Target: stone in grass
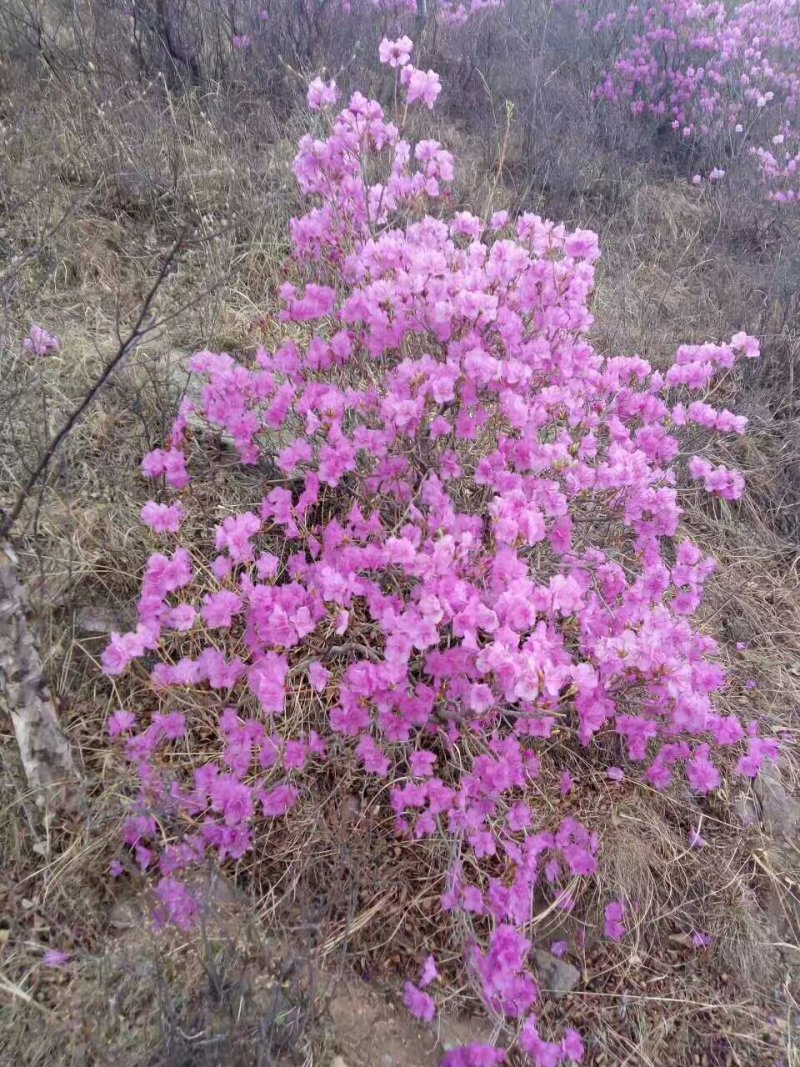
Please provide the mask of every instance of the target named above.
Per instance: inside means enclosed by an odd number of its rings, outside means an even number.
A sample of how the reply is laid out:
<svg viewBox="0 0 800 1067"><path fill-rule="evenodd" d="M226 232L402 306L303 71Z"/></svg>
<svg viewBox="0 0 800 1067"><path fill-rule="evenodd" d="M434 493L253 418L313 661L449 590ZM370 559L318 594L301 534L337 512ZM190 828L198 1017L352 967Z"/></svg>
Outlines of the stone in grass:
<svg viewBox="0 0 800 1067"><path fill-rule="evenodd" d="M557 998L563 996L571 991L577 986L580 979L580 972L575 966L564 960L558 958L544 950L537 949L534 954L535 966L539 983L542 989Z"/></svg>

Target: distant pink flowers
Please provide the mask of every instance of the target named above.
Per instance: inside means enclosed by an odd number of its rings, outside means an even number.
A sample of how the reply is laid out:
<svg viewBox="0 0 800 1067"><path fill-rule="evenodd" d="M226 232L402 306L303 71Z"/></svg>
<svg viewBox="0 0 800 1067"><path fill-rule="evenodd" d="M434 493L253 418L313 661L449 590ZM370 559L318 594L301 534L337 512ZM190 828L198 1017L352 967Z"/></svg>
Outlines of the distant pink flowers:
<svg viewBox="0 0 800 1067"><path fill-rule="evenodd" d="M23 340L23 347L28 351L39 356L45 356L58 350L60 346L60 342L58 338L50 333L42 327L35 324L31 326L28 336Z"/></svg>
<svg viewBox="0 0 800 1067"><path fill-rule="evenodd" d="M612 10L591 22L589 5L580 0L575 6L580 28L604 39L614 58L595 90L595 95L630 110L631 114L671 128L683 139L703 146L708 150L752 159L771 199L784 203L795 203L800 195L800 86L796 72L796 59L800 45L800 26L795 3L753 1L727 6L705 0L635 0L623 10ZM707 175L710 183L722 181L727 171L714 165ZM699 172L690 179L697 187L704 183Z"/></svg>
<svg viewBox="0 0 800 1067"><path fill-rule="evenodd" d="M413 46L412 40L405 35L391 42L384 36L379 47L379 56L381 63L394 67L402 67L409 63L411 53Z"/></svg>
<svg viewBox="0 0 800 1067"><path fill-rule="evenodd" d="M407 88L407 99L409 104L419 101L423 102L428 108L432 109L441 90L439 75L430 70L424 72L409 65L402 67L401 76L401 83Z"/></svg>
<svg viewBox="0 0 800 1067"><path fill-rule="evenodd" d="M321 78L317 77L309 84L307 95L308 106L313 110L321 110L336 103L339 97L339 93L334 79L327 83L323 82Z"/></svg>
<svg viewBox="0 0 800 1067"><path fill-rule="evenodd" d="M71 954L63 950L50 948L46 950L43 956L42 962L47 967L59 969L65 966L72 958Z"/></svg>

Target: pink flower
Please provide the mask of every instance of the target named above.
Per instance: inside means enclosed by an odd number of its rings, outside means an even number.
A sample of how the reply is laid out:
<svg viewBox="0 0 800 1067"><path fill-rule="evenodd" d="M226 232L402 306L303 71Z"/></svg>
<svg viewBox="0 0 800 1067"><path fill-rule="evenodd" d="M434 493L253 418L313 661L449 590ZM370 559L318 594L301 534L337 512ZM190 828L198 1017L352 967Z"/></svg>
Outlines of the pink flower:
<svg viewBox="0 0 800 1067"><path fill-rule="evenodd" d="M222 814L226 825L231 826L248 820L252 817L254 809L254 800L252 790L246 785L238 781L231 775L217 775L211 783L209 791L212 811Z"/></svg>
<svg viewBox="0 0 800 1067"><path fill-rule="evenodd" d="M433 955L429 955L426 959L423 966L421 976L419 982L419 986L424 989L438 978L439 975Z"/></svg>
<svg viewBox="0 0 800 1067"><path fill-rule="evenodd" d="M327 685L331 673L320 663L314 660L309 667L309 676L312 687L317 692L323 692Z"/></svg>
<svg viewBox="0 0 800 1067"><path fill-rule="evenodd" d="M198 901L183 883L172 877L165 877L160 880L155 891L159 904L156 910L156 919L163 922L169 920L182 930L187 930L193 926L199 912Z"/></svg>
<svg viewBox="0 0 800 1067"><path fill-rule="evenodd" d="M334 80L326 84L320 77L316 77L309 85L307 96L308 107L313 110L321 110L336 103L339 97L339 93Z"/></svg>
<svg viewBox="0 0 800 1067"><path fill-rule="evenodd" d="M243 514L228 516L221 525L216 527L216 545L217 551L227 550L232 561L236 563L253 560L254 550L250 540L259 532L262 524L260 519L250 511Z"/></svg>
<svg viewBox="0 0 800 1067"><path fill-rule="evenodd" d="M168 740L177 740L181 738L185 735L186 727L186 716L182 713L177 711L164 714L158 714L153 717L153 726L162 736Z"/></svg>
<svg viewBox="0 0 800 1067"><path fill-rule="evenodd" d="M57 949L47 949L44 954L42 961L45 966L52 968L60 968L66 965L72 958L71 954L65 951Z"/></svg>
<svg viewBox="0 0 800 1067"><path fill-rule="evenodd" d="M230 590L222 590L216 593L205 595L203 599L204 606L200 609L200 614L206 626L210 628L227 628L231 626L234 616L242 610L242 598Z"/></svg>
<svg viewBox="0 0 800 1067"><path fill-rule="evenodd" d="M23 347L27 350L39 356L44 356L58 350L60 346L60 340L55 336L50 334L42 327L34 324L31 327L28 335L23 342Z"/></svg>
<svg viewBox="0 0 800 1067"><path fill-rule="evenodd" d="M402 68L401 77L401 83L407 88L407 100L409 104L419 101L424 102L431 110L441 90L439 75L431 70L424 72L408 64Z"/></svg>
<svg viewBox="0 0 800 1067"><path fill-rule="evenodd" d="M406 982L404 988L404 1004L411 1014L420 1021L431 1022L435 1016L436 1012L435 1002L429 995L423 992L411 982Z"/></svg>
<svg viewBox="0 0 800 1067"><path fill-rule="evenodd" d="M269 713L280 713L284 710L285 690L285 679L289 669L288 662L285 656L269 651L249 669L248 676L249 686L261 703L263 710Z"/></svg>
<svg viewBox="0 0 800 1067"><path fill-rule="evenodd" d="M564 250L568 256L592 262L600 256L598 237L595 232L588 230L577 230L567 236L564 245Z"/></svg>
<svg viewBox="0 0 800 1067"><path fill-rule="evenodd" d="M760 346L757 339L740 331L731 338L731 346L735 351L739 351L747 358L757 358L760 354Z"/></svg>
<svg viewBox="0 0 800 1067"><path fill-rule="evenodd" d="M264 815L268 817L277 817L285 815L295 804L299 796L297 788L287 784L283 784L261 793L259 798L261 802Z"/></svg>
<svg viewBox="0 0 800 1067"><path fill-rule="evenodd" d="M426 750L419 750L411 753L409 757L409 763L412 775L416 777L427 777L433 774L433 765L437 759L436 754Z"/></svg>
<svg viewBox="0 0 800 1067"><path fill-rule="evenodd" d="M172 505L160 504L149 500L141 509L141 521L158 533L176 533L185 518L186 514L182 504L178 502Z"/></svg>
<svg viewBox="0 0 800 1067"><path fill-rule="evenodd" d="M385 777L389 770L390 763L384 752L378 747L369 735L365 733L357 747L357 752L367 772L376 774L380 777Z"/></svg>
<svg viewBox="0 0 800 1067"><path fill-rule="evenodd" d="M686 764L687 776L692 787L695 791L704 794L711 792L719 786L721 779L719 772L708 757L709 745L700 745L693 758Z"/></svg>
<svg viewBox="0 0 800 1067"><path fill-rule="evenodd" d="M620 782L624 780L624 773L622 769L613 765L612 767L608 768L606 774L609 780L616 782Z"/></svg>
<svg viewBox="0 0 800 1067"><path fill-rule="evenodd" d="M616 900L607 904L604 910L604 916L605 920L604 931L606 937L615 940L620 940L625 936L626 930L624 925L625 907L622 901Z"/></svg>
<svg viewBox="0 0 800 1067"><path fill-rule="evenodd" d="M409 62L413 44L410 38L403 36L392 42L384 36L379 47L379 54L380 62L395 67L403 67Z"/></svg>
<svg viewBox="0 0 800 1067"><path fill-rule="evenodd" d="M132 730L136 722L136 717L134 713L128 710L120 709L110 716L108 722L108 730L110 737L115 738Z"/></svg>
<svg viewBox="0 0 800 1067"><path fill-rule="evenodd" d="M196 619L197 613L189 604L182 603L169 610L164 617L164 622L166 626L180 632L185 632L191 629L194 625Z"/></svg>
<svg viewBox="0 0 800 1067"><path fill-rule="evenodd" d="M568 1028L561 1043L561 1048L567 1060L579 1063L583 1061L585 1050L583 1041L577 1031L571 1028Z"/></svg>

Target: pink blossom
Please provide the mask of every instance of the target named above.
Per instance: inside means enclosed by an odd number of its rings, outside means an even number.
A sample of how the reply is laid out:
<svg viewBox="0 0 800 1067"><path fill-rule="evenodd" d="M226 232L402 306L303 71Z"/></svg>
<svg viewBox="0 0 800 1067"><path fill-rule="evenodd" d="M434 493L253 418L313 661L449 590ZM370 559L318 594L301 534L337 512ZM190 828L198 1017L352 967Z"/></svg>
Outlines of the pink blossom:
<svg viewBox="0 0 800 1067"><path fill-rule="evenodd" d="M204 595L203 606L199 612L206 626L210 628L226 628L231 626L234 616L239 613L242 607L242 598L230 590L222 590L216 593Z"/></svg>
<svg viewBox="0 0 800 1067"><path fill-rule="evenodd" d="M61 968L67 964L72 958L70 953L63 950L50 948L45 951L42 961L45 966L52 968Z"/></svg>
<svg viewBox="0 0 800 1067"><path fill-rule="evenodd" d="M411 982L406 982L404 988L404 1005L415 1018L425 1022L431 1022L436 1014L436 1008L435 1003L429 995L423 992Z"/></svg>
<svg viewBox="0 0 800 1067"><path fill-rule="evenodd" d="M604 910L604 916L605 920L604 931L605 936L613 940L620 940L624 937L626 932L623 920L625 916L625 907L622 901L617 900L607 904Z"/></svg>
<svg viewBox="0 0 800 1067"><path fill-rule="evenodd" d="M428 108L432 109L441 90L441 86L438 74L430 70L424 72L409 64L402 67L401 82L407 90L407 100L409 104L420 101L426 104Z"/></svg>
<svg viewBox="0 0 800 1067"><path fill-rule="evenodd" d="M158 533L177 533L186 514L182 504L178 502L172 505L159 504L153 501L149 501L141 508L141 521Z"/></svg>
<svg viewBox="0 0 800 1067"><path fill-rule="evenodd" d="M439 977L439 973L436 966L433 955L429 955L426 959L423 966L421 976L419 980L419 986L424 989Z"/></svg>
<svg viewBox="0 0 800 1067"><path fill-rule="evenodd" d="M286 814L295 804L299 796L298 788L286 784L282 784L260 794L260 799L264 815L268 817L278 817Z"/></svg>
<svg viewBox="0 0 800 1067"><path fill-rule="evenodd" d="M686 764L687 776L692 787L695 791L704 794L712 791L718 787L721 781L721 777L718 771L708 757L709 745L700 745L693 758Z"/></svg>
<svg viewBox="0 0 800 1067"><path fill-rule="evenodd" d="M311 684L315 691L319 692L323 692L327 685L331 673L320 663L314 660L309 667L309 676Z"/></svg>
<svg viewBox="0 0 800 1067"><path fill-rule="evenodd" d="M419 750L411 753L409 757L409 762L412 774L416 777L429 777L433 772L432 768L437 759L436 754L426 750Z"/></svg>
<svg viewBox="0 0 800 1067"><path fill-rule="evenodd" d="M408 36L403 36L391 42L384 36L379 47L379 56L381 63L394 67L403 67L409 62L413 44Z"/></svg>
<svg viewBox="0 0 800 1067"><path fill-rule="evenodd" d="M571 1028L568 1028L561 1043L561 1048L567 1060L578 1063L583 1061L585 1050L583 1041L577 1031Z"/></svg>
<svg viewBox="0 0 800 1067"><path fill-rule="evenodd" d="M27 350L39 356L44 356L49 354L58 350L60 346L60 340L55 336L50 334L41 326L34 324L31 327L28 335L23 342L23 347Z"/></svg>
<svg viewBox="0 0 800 1067"><path fill-rule="evenodd" d="M134 728L136 721L136 717L134 713L128 710L120 709L112 714L109 718L108 723L108 730L110 737L115 738L124 733L130 732Z"/></svg>
<svg viewBox="0 0 800 1067"><path fill-rule="evenodd" d="M334 79L327 83L323 82L321 78L317 76L309 85L307 96L308 107L313 110L321 110L336 103L339 97L339 93Z"/></svg>

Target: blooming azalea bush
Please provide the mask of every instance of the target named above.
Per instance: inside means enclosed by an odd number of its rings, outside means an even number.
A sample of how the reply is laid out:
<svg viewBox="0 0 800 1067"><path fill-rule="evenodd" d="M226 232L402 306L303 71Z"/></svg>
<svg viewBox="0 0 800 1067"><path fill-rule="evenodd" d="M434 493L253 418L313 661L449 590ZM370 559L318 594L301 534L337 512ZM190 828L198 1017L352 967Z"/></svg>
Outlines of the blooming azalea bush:
<svg viewBox="0 0 800 1067"><path fill-rule="evenodd" d="M597 872L601 841L575 818L554 819L531 802L544 746L577 745L605 760L612 783L627 775L664 790L676 779L701 796L717 788L728 771L753 777L776 743L715 708L713 695L726 683L713 640L691 624L715 564L679 531L683 471L705 491L736 501L743 477L681 447L684 428L741 435L746 420L701 399L716 378L759 350L751 337L679 347L673 366L661 373L640 356L602 356L589 341L597 237L530 215L452 213L444 195L454 176L454 159L436 140L407 138L409 107L433 107L441 85L435 72L414 68L410 39L382 42L380 59L395 70L400 103L394 120L358 92L331 118L339 90L318 78L308 89L313 128L302 140L292 168L309 208L291 223L292 273L280 290L284 340L248 359L203 350L191 359L201 399L183 402L168 441L143 459L142 474L181 495L171 504L147 502L141 518L164 543L146 564L135 631L113 635L102 659L109 676L135 672L151 686L153 713L115 712L108 729L134 770L139 789L123 837L137 866L154 877L158 918L187 928L200 912L188 875L199 863L240 859L276 819L291 819L325 765L354 759L366 781L384 786L400 836L441 839L449 865L440 922L472 931L463 960L489 1011L505 1021L503 1047L471 1045L444 1057L449 1067L502 1063L513 1046L541 1066L582 1060L584 1043L573 1029L549 1040L537 1028L538 989L531 964L533 892L566 912L577 907L579 885ZM192 471L208 450L209 432L229 441L243 465L270 473L252 506L210 521L192 495ZM404 1003L422 1021L436 1017L434 956L405 986ZM625 937L625 902L605 906L605 936ZM183 739L202 732L203 763L193 762ZM207 549L198 546L196 528L211 526ZM312 710L301 717L287 713L299 700ZM192 516L193 540L181 533Z"/></svg>
<svg viewBox="0 0 800 1067"><path fill-rule="evenodd" d="M679 137L693 144L710 144L720 157L708 176L711 181L724 178L723 158L749 153L755 158L771 199L794 202L800 194L800 76L796 65L800 46L800 8L796 0L755 0L730 6L711 0L659 0L655 3L611 4L589 15L589 4L574 4L581 27L604 39L613 61L595 92L598 97L628 107L634 116L648 116L670 125Z"/></svg>

